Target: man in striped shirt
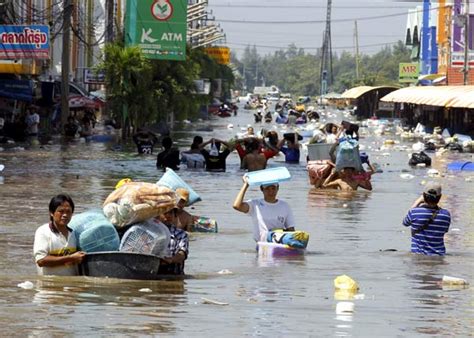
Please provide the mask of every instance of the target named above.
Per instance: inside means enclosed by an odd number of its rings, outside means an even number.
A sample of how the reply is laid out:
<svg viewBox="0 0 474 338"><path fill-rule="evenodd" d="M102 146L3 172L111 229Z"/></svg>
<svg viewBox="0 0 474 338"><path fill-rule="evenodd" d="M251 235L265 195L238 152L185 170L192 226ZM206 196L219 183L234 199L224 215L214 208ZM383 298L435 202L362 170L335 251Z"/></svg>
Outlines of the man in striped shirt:
<svg viewBox="0 0 474 338"><path fill-rule="evenodd" d="M451 220L451 216L448 210L440 208L438 204L441 197L441 185L434 182L428 182L425 186L423 195L416 200L403 221L403 225L411 228L411 252L426 255L437 255L441 256L445 255L446 251L444 243L444 234L448 232Z"/></svg>

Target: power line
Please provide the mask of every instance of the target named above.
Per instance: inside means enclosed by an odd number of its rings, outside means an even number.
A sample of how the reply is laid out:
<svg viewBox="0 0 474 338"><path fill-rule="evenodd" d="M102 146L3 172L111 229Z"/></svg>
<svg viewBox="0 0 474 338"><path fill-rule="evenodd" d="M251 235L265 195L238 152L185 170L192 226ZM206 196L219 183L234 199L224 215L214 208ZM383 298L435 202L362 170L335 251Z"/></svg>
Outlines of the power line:
<svg viewBox="0 0 474 338"><path fill-rule="evenodd" d="M220 4L209 4L209 7L224 8L253 8L276 9L312 9L310 8L319 9L326 9L326 6L322 5L261 5L247 4L249 5L241 4L226 4L228 5ZM333 8L346 9L399 9L406 8L403 6L361 6L350 5L346 6L333 6Z"/></svg>
<svg viewBox="0 0 474 338"><path fill-rule="evenodd" d="M253 46L262 48L281 49L285 49L286 47L281 46L263 45L238 43L229 42L226 44L230 45L245 46ZM398 44L400 40L395 42L388 42L371 44L361 45L358 47L360 48L372 47L379 46L393 45ZM319 50L322 48L320 47L300 47L296 46L296 48L300 49L309 50ZM355 46L340 46L338 47L332 47L332 49L351 49Z"/></svg>
<svg viewBox="0 0 474 338"><path fill-rule="evenodd" d="M225 23L248 24L296 24L294 25L301 24L325 24L327 20L310 20L288 21L261 21L239 20L215 19L215 21ZM354 20L361 21L374 20L392 17L402 16L406 16L408 14L405 12L401 13L396 13L383 15L363 17L357 18L332 19L331 22L353 22ZM434 7L430 9L430 11L437 10L441 7ZM414 11L411 13L423 12L423 10L419 10L418 11Z"/></svg>

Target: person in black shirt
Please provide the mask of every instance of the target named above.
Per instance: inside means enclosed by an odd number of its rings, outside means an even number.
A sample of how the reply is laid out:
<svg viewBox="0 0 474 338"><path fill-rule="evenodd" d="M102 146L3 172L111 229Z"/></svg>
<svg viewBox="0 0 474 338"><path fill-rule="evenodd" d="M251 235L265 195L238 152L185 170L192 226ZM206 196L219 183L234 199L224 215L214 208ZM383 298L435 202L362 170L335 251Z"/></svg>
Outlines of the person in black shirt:
<svg viewBox="0 0 474 338"><path fill-rule="evenodd" d="M64 126L64 134L65 136L73 139L78 131L79 127L75 120L73 116L69 116L67 120L67 122Z"/></svg>
<svg viewBox="0 0 474 338"><path fill-rule="evenodd" d="M226 172L226 158L230 153L229 146L226 142L216 139L212 138L212 139L200 145L201 152L205 158L206 162L206 171L215 172ZM210 143L212 148L209 151L203 148ZM221 151L221 143L227 148L225 150Z"/></svg>
<svg viewBox="0 0 474 338"><path fill-rule="evenodd" d="M157 141L157 138L155 134L149 131L139 129L136 134L133 135L133 140L137 146L137 150L139 154L152 154L153 152L153 148Z"/></svg>
<svg viewBox="0 0 474 338"><path fill-rule="evenodd" d="M173 140L169 137L164 137L162 140L162 145L165 150L158 154L156 163L157 169L161 169L165 170L166 167L170 168L174 170L179 170L179 165L180 161L179 156L179 150L172 148Z"/></svg>

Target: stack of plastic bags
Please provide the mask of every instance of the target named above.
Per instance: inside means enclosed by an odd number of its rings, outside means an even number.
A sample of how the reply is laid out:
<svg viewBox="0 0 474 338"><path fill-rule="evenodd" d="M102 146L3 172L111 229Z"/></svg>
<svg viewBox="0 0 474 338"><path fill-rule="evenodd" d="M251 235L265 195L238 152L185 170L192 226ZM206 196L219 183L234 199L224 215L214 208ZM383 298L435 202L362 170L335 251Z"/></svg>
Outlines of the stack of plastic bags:
<svg viewBox="0 0 474 338"><path fill-rule="evenodd" d="M130 182L123 185L114 191L108 196L103 205L103 210L108 219L118 228L122 228L132 224L148 220L156 217L172 209L176 206L177 196L174 191L166 187L150 183L140 182Z"/></svg>
<svg viewBox="0 0 474 338"><path fill-rule="evenodd" d="M336 158L336 171L339 171L343 169L348 167L353 168L357 171L362 171L362 163L360 158L359 149L359 145L357 141L353 139L346 139L341 141L338 148Z"/></svg>

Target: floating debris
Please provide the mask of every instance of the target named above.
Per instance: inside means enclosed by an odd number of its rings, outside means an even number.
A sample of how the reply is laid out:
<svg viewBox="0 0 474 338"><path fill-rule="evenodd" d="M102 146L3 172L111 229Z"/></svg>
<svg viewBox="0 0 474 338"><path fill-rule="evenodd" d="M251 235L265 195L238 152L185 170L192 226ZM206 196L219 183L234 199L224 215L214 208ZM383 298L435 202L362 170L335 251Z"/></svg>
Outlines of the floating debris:
<svg viewBox="0 0 474 338"><path fill-rule="evenodd" d="M469 285L469 283L464 279L456 277L448 276L444 275L442 279L442 284L445 285Z"/></svg>
<svg viewBox="0 0 474 338"><path fill-rule="evenodd" d="M207 298L201 297L203 304L209 304L223 306L229 305L229 303L221 302L213 300Z"/></svg>
<svg viewBox="0 0 474 338"><path fill-rule="evenodd" d="M24 289L32 289L34 288L34 284L30 281L24 281L26 282L19 283L17 286Z"/></svg>
<svg viewBox="0 0 474 338"><path fill-rule="evenodd" d="M400 178L404 179L409 180L413 179L415 176L411 174L407 174L403 173L405 174L400 174Z"/></svg>

